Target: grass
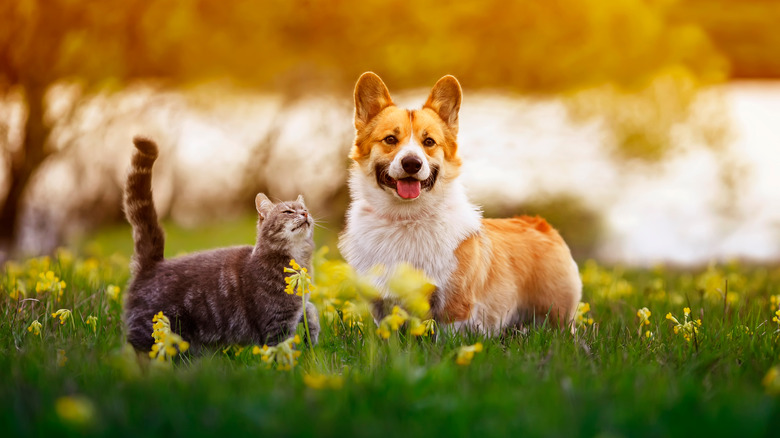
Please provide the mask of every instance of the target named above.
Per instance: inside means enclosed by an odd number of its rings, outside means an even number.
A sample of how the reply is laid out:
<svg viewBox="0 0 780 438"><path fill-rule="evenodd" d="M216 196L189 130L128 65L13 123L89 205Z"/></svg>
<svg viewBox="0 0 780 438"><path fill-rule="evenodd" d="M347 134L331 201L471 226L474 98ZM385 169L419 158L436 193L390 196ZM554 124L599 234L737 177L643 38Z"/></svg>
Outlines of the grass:
<svg viewBox="0 0 780 438"><path fill-rule="evenodd" d="M771 436L780 430L779 382L761 384L770 369L780 363L778 323L771 319L778 305L769 297L780 294L780 269L728 265L688 272L670 269L630 270L583 262L584 298L590 305L575 336L544 326L491 339L472 333L441 333L437 340L413 336L402 328L383 340L367 315L360 327L350 326L343 310L346 299L359 300L333 271L339 262L318 263L314 300L322 313L323 329L319 343L313 350L297 345L302 354L292 371L271 370L249 347L240 352L216 350L196 357L183 352L172 365L140 370L133 352L124 348L120 301L106 293L111 284L124 290L128 277L129 230L104 232L89 243L75 245L80 256L62 250L56 257L31 259L7 266L0 276L0 424L4 436L132 436L258 434L273 436L546 436ZM252 221L241 221L216 239L215 234L169 228L168 253L225 243L251 243L254 232ZM682 323L684 306L703 323L690 341L674 331L674 323L663 316L670 312ZM40 273L50 272L66 285L59 299L56 284L36 292ZM469 365L458 365L455 360L462 346L483 344ZM330 384L318 390L307 384L306 374L325 375ZM650 324L640 327L636 311L645 306L651 311ZM64 325L50 315L62 307L73 311ZM42 324L40 337L27 329L34 319ZM86 322L89 315L99 318L94 330ZM68 361L58 365L58 350L63 350ZM28 301L16 290L24 284ZM333 236L317 236L320 243Z"/></svg>

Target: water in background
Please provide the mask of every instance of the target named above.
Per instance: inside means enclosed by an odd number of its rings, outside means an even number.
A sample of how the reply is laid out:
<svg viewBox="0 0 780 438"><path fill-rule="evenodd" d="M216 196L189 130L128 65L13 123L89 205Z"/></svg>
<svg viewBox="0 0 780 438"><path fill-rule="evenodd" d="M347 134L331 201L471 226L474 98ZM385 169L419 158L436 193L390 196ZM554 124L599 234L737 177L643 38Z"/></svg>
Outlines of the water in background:
<svg viewBox="0 0 780 438"><path fill-rule="evenodd" d="M510 206L571 194L602 217L605 228L593 255L607 261L646 265L662 261L689 264L739 257L761 261L780 260L780 132L780 83L733 83L714 91L726 105L723 148L711 149L685 125L674 127L672 139L677 144L666 160L651 164L615 158L610 146L609 123L601 118L573 122L563 101L515 98L491 93L466 93L461 110L459 144L464 163L462 177L472 200L488 209L505 211ZM63 158L47 163L31 190L25 213L24 244L30 250L44 250L103 210L111 210L118 219L123 181L132 150L130 139L138 133L156 138L164 150L155 169L154 188L158 211L183 224L196 224L204 220L218 220L252 205L253 191L261 190L279 199L292 199L302 192L313 212L326 212L338 224L346 195L347 155L353 135L351 98L313 97L290 102L278 96L206 92L185 95L139 86L114 95L96 97L81 107L70 125L58 127L53 135ZM418 108L426 98L426 90L394 94L398 104ZM74 208L75 193L83 200Z"/></svg>

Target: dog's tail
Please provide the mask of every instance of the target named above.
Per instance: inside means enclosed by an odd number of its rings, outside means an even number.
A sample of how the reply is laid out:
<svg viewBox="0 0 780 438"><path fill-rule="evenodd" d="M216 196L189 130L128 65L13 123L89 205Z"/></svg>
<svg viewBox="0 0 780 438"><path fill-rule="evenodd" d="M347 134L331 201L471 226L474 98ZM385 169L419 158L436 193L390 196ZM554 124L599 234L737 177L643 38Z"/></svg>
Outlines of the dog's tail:
<svg viewBox="0 0 780 438"><path fill-rule="evenodd" d="M134 254L130 271L135 275L153 266L164 259L164 233L158 222L152 195L152 167L158 156L158 147L152 140L137 136L133 140L136 149L133 155L131 168L127 178L124 197L124 209L128 222L132 225L134 242Z"/></svg>

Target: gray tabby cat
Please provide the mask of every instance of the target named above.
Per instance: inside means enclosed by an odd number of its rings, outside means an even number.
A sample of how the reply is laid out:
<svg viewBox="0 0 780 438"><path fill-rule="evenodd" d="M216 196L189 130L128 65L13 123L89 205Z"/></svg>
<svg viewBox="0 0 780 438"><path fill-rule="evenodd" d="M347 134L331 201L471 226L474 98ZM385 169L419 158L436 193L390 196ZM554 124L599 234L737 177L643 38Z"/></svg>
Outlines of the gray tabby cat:
<svg viewBox="0 0 780 438"><path fill-rule="evenodd" d="M259 213L256 246L242 246L205 251L172 259L163 259L164 233L158 222L151 191L152 166L158 155L157 145L149 139L135 137L134 142L136 149L126 184L124 206L127 218L133 228L135 251L131 267L132 279L128 287L125 314L128 340L137 351L150 351L152 344L152 317L161 310L170 320L172 329L197 350L202 345L257 344L274 345L293 334L303 315L303 305L300 297L285 293L285 273L283 269L293 259L310 271L313 248L313 222L300 195L295 202L272 203L263 193L257 195L255 202ZM305 307L313 343L317 342L319 331L318 314L313 304L308 302Z"/></svg>

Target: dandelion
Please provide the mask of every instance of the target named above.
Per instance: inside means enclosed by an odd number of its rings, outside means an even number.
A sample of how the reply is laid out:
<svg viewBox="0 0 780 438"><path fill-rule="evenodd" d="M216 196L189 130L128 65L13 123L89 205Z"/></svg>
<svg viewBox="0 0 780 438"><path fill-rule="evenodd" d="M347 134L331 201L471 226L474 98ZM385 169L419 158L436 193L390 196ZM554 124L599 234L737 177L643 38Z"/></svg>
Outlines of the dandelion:
<svg viewBox="0 0 780 438"><path fill-rule="evenodd" d="M290 264L291 268L284 267L284 272L293 274L285 277L286 286L285 291L288 294L293 294L302 297L304 329L310 346L312 345L310 332L308 324L306 308L306 294L310 293L314 288L306 267L301 267L294 259L290 259Z"/></svg>
<svg viewBox="0 0 780 438"><path fill-rule="evenodd" d="M677 318L673 316L671 312L667 313L666 318L674 323L674 333L677 334L682 333L682 334L686 341L689 341L698 334L698 328L701 327L702 323L700 319L695 320L689 319L691 313L690 308L686 307L684 309L684 321L681 323Z"/></svg>
<svg viewBox="0 0 780 438"><path fill-rule="evenodd" d="M93 331L93 333L96 333L97 323L98 318L95 316L89 316L86 320L85 322L87 326L91 327Z"/></svg>
<svg viewBox="0 0 780 438"><path fill-rule="evenodd" d="M385 339L388 339L393 331L397 331L409 318L409 314L398 306L394 306L391 314L383 318L380 322L379 326L376 331L377 335Z"/></svg>
<svg viewBox="0 0 780 438"><path fill-rule="evenodd" d="M581 302L578 305L575 316L575 323L578 328L584 328L588 325L593 325L594 321L593 318L586 315L590 310L590 304Z"/></svg>
<svg viewBox="0 0 780 438"><path fill-rule="evenodd" d="M64 325L67 320L71 318L72 314L71 310L67 309L60 309L50 315L55 318L59 318L61 326L62 325Z"/></svg>
<svg viewBox="0 0 780 438"><path fill-rule="evenodd" d="M776 395L780 394L780 366L777 365L770 368L765 376L762 380L762 385L764 386L767 393L772 395Z"/></svg>
<svg viewBox="0 0 780 438"><path fill-rule="evenodd" d="M185 352L189 347L189 343L185 341L177 334L171 331L169 319L161 311L153 316L153 331L152 336L155 342L149 354L150 358L155 359L159 363L167 363L178 354Z"/></svg>
<svg viewBox="0 0 780 438"><path fill-rule="evenodd" d="M276 369L282 371L288 371L295 367L298 363L297 359L302 353L294 348L296 344L300 344L301 340L299 336L295 336L284 341L272 347L264 344L262 348L254 345L252 352L253 355L260 355L262 361L266 364L266 368L271 368L272 364L276 363Z"/></svg>
<svg viewBox="0 0 780 438"><path fill-rule="evenodd" d="M88 398L81 396L65 396L57 399L55 403L55 410L60 419L64 422L77 426L85 426L89 424L94 420L95 414L95 409L94 405Z"/></svg>
<svg viewBox="0 0 780 438"><path fill-rule="evenodd" d="M27 329L29 333L30 332L35 336L39 336L40 338L42 328L42 324L36 319L30 325Z"/></svg>
<svg viewBox="0 0 780 438"><path fill-rule="evenodd" d="M456 358L456 362L458 365L465 366L469 365L474 357L475 354L483 350L483 346L479 341L475 344L470 346L463 346L458 349Z"/></svg>
<svg viewBox="0 0 780 438"><path fill-rule="evenodd" d="M120 292L120 288L118 286L111 284L113 285L108 285L106 288L106 293L110 300L115 301L119 301Z"/></svg>
<svg viewBox="0 0 780 438"><path fill-rule="evenodd" d="M313 373L315 374L304 374L303 379L304 383L309 387L316 390L329 389L340 389L343 385L343 378L339 375L331 375L319 374Z"/></svg>
<svg viewBox="0 0 780 438"><path fill-rule="evenodd" d="M68 360L65 350L61 349L57 349L57 366L60 367L64 367L64 366Z"/></svg>

